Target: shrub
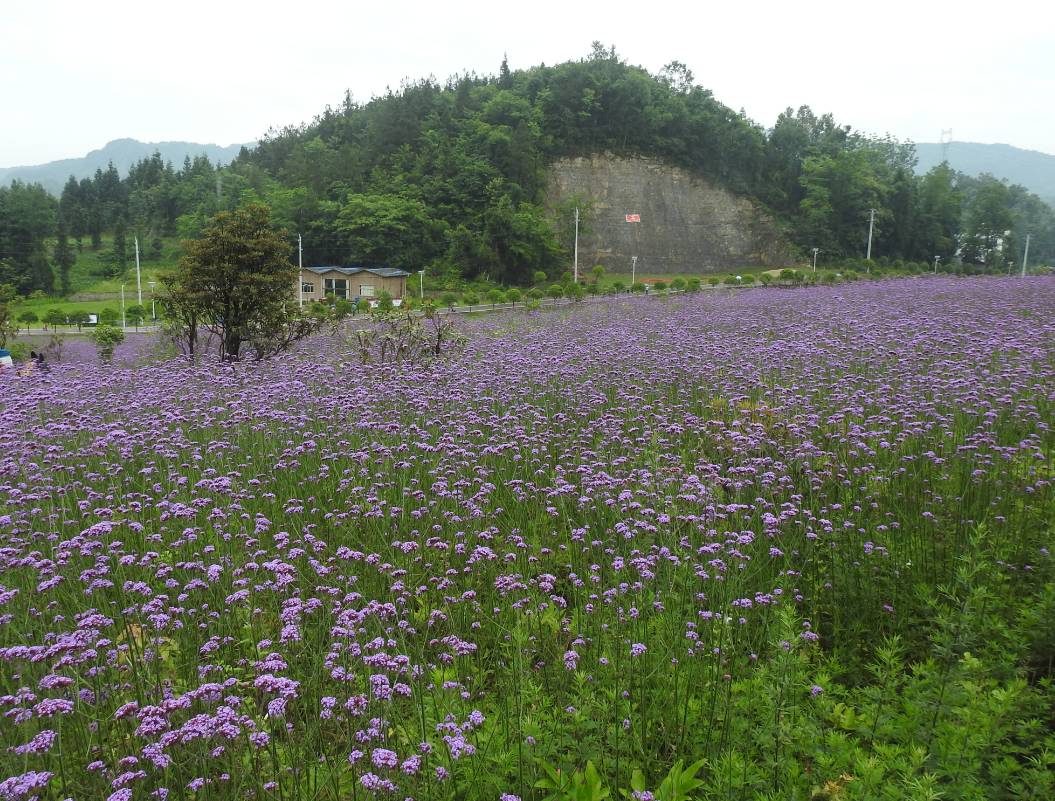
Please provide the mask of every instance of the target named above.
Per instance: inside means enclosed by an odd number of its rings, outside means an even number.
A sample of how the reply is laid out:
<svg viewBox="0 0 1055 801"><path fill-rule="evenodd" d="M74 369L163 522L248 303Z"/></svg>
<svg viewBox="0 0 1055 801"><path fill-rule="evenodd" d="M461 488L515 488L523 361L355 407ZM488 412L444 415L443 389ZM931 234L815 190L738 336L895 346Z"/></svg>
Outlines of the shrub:
<svg viewBox="0 0 1055 801"><path fill-rule="evenodd" d="M560 284L552 284L549 288L547 293L549 297L555 300L563 297L565 293L564 287Z"/></svg>
<svg viewBox="0 0 1055 801"><path fill-rule="evenodd" d="M670 284L670 289L677 291L684 291L686 287L686 281L680 277L672 280Z"/></svg>
<svg viewBox="0 0 1055 801"><path fill-rule="evenodd" d="M111 361L115 347L123 342L125 338L125 334L121 329L109 325L103 324L97 326L91 333L91 338L95 345L97 346L100 358L105 362Z"/></svg>
<svg viewBox="0 0 1055 801"><path fill-rule="evenodd" d="M547 278L547 274L543 271L539 270L533 273L533 284L540 285L546 282Z"/></svg>
<svg viewBox="0 0 1055 801"><path fill-rule="evenodd" d="M686 290L690 292L698 292L701 288L701 279L694 277L689 279L686 283Z"/></svg>
<svg viewBox="0 0 1055 801"><path fill-rule="evenodd" d="M487 296L493 308L497 304L505 302L506 296L502 290L498 288L494 288L488 291Z"/></svg>
<svg viewBox="0 0 1055 801"><path fill-rule="evenodd" d="M475 306L480 304L480 296L474 291L470 290L465 293L462 299L464 304L470 307Z"/></svg>
<svg viewBox="0 0 1055 801"><path fill-rule="evenodd" d="M752 285L755 283L755 276L751 274L747 274L742 277L743 284Z"/></svg>
<svg viewBox="0 0 1055 801"><path fill-rule="evenodd" d="M708 284L713 287L717 286L721 283L721 279L716 276L711 276L708 280Z"/></svg>
<svg viewBox="0 0 1055 801"><path fill-rule="evenodd" d="M630 291L637 294L645 293L648 290L645 284L641 282L636 282L630 286Z"/></svg>
<svg viewBox="0 0 1055 801"><path fill-rule="evenodd" d="M617 280L612 283L611 287L615 292L620 293L625 292L626 286L623 281Z"/></svg>
<svg viewBox="0 0 1055 801"><path fill-rule="evenodd" d="M655 281L652 287L655 292L662 293L667 290L667 286L666 282L662 281Z"/></svg>
<svg viewBox="0 0 1055 801"><path fill-rule="evenodd" d="M506 298L510 303L514 305L522 299L522 294L520 290L514 287L510 289L506 292Z"/></svg>
<svg viewBox="0 0 1055 801"><path fill-rule="evenodd" d="M449 292L442 294L441 300L441 304L450 308L452 308L457 304L458 298L456 294Z"/></svg>

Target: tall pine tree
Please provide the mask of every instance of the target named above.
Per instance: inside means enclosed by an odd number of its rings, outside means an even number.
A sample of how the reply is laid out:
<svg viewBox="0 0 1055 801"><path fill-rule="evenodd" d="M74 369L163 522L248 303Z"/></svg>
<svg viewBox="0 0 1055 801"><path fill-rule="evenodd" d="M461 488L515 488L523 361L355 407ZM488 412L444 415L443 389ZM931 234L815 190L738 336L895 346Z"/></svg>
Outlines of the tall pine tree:
<svg viewBox="0 0 1055 801"><path fill-rule="evenodd" d="M76 255L70 245L68 237L68 226L63 216L58 219L57 234L57 241L54 249L53 258L59 270L60 291L63 296L70 294L70 271L76 260Z"/></svg>
<svg viewBox="0 0 1055 801"><path fill-rule="evenodd" d="M128 262L126 235L126 222L123 216L117 219L114 229L114 234L112 251L110 256L111 270L111 275L116 277L124 273Z"/></svg>

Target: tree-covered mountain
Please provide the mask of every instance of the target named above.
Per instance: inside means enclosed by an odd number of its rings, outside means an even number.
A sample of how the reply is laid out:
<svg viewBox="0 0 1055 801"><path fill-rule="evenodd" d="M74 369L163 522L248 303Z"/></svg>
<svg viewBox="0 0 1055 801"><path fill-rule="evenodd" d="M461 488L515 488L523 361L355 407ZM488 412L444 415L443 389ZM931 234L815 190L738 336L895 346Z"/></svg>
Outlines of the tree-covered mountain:
<svg viewBox="0 0 1055 801"><path fill-rule="evenodd" d="M593 154L644 155L682 168L767 209L801 256L819 247L821 263L837 264L864 257L871 214L876 221L871 256L893 262L940 262L967 271L1003 271L1020 259L1026 233L1031 235L1031 262L1055 263L1055 212L1026 188L985 175L973 177L942 163L917 176L914 145L865 134L805 106L786 109L769 129L718 101L676 60L655 74L628 63L598 42L584 59L511 71L503 61L497 75L462 74L441 83L432 78L410 83L362 104L347 98L308 123L271 132L223 169L200 156L176 166L159 152L137 162L123 179L115 165L97 169L92 177L68 179L57 203L38 186L17 183L0 191L0 283L13 283L18 291L51 290L62 283L58 256L43 245L50 236L98 248L102 231L113 231L115 243L134 235L144 242L165 235L195 236L211 213L255 202L271 207L273 219L292 235L303 234L305 263L380 262L412 270L427 268L430 275L526 284L540 271L556 277L570 265L570 210L545 207L546 168L560 158ZM111 262L120 270L121 254L116 246ZM588 209L589 197L567 199Z"/></svg>
<svg viewBox="0 0 1055 801"><path fill-rule="evenodd" d="M25 183L39 183L49 192L58 197L71 174L78 179L90 177L99 169L106 169L111 162L122 176L126 176L134 163L151 157L156 151L163 160L179 164L189 157L204 156L214 163L229 163L237 157L243 146L239 144L224 146L175 141L151 143L126 138L112 141L99 149L91 151L83 157L58 160L39 165L27 166L0 167L0 185L7 185L16 179Z"/></svg>
<svg viewBox="0 0 1055 801"><path fill-rule="evenodd" d="M976 176L987 173L1013 184L1019 184L1039 196L1051 205L1055 206L1055 155L1019 148L1005 144L987 144L954 141L945 145L934 143L919 143L915 145L917 157L916 173L923 174L939 164L946 157L952 168L969 176Z"/></svg>

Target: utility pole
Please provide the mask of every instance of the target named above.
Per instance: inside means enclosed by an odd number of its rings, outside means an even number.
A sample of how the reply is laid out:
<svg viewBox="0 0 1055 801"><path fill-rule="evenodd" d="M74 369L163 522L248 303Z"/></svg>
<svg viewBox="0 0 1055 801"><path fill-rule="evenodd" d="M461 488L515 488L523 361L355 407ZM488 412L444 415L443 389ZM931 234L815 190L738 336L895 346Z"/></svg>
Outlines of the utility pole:
<svg viewBox="0 0 1055 801"><path fill-rule="evenodd" d="M816 273L817 269L817 256L820 249L816 247L812 248L813 260L813 272Z"/></svg>
<svg viewBox="0 0 1055 801"><path fill-rule="evenodd" d="M632 256L632 279L631 292L634 283L636 283L636 261L638 260L638 256Z"/></svg>
<svg viewBox="0 0 1055 801"><path fill-rule="evenodd" d="M155 300L154 287L157 282L152 281L148 282L150 289L151 294L152 318L153 321L156 322L156 311Z"/></svg>
<svg viewBox="0 0 1055 801"><path fill-rule="evenodd" d="M298 277L299 299L299 303L300 307L303 307L303 277L302 273L303 269L302 262L302 235L298 233Z"/></svg>
<svg viewBox="0 0 1055 801"><path fill-rule="evenodd" d="M122 329L126 328L125 305L125 284L121 284L121 293L120 297L121 301L121 307Z"/></svg>
<svg viewBox="0 0 1055 801"><path fill-rule="evenodd" d="M1030 237L1031 235L1027 233L1025 248L1022 265L1022 270L1021 275L1023 278L1026 276L1027 266L1029 251Z"/></svg>
<svg viewBox="0 0 1055 801"><path fill-rule="evenodd" d="M419 297L423 302L423 278L425 270L423 269L418 271L419 275Z"/></svg>
<svg viewBox="0 0 1055 801"><path fill-rule="evenodd" d="M140 258L138 242L138 238L137 236L134 237L136 264L137 288L137 304L142 308L142 292L141 281Z"/></svg>
<svg viewBox="0 0 1055 801"><path fill-rule="evenodd" d="M575 212L575 226L574 249L573 277L574 283L578 284L578 272L577 268L578 256L578 241L579 219L579 209L576 205Z"/></svg>
<svg viewBox="0 0 1055 801"><path fill-rule="evenodd" d="M936 275L938 267L938 264L940 260L940 256L935 254L934 259L934 266L933 273Z"/></svg>
<svg viewBox="0 0 1055 801"><path fill-rule="evenodd" d="M876 209L872 208L870 210L870 220L866 260L870 262L871 258L871 249ZM868 265L865 271L870 273L870 265Z"/></svg>

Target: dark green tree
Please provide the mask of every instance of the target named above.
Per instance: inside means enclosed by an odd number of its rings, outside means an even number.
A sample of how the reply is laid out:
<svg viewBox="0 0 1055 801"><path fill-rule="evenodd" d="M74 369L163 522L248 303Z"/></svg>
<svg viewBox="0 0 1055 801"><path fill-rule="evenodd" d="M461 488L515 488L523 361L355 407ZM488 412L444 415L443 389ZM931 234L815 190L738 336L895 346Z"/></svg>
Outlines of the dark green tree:
<svg viewBox="0 0 1055 801"><path fill-rule="evenodd" d="M59 270L60 291L63 296L68 295L71 289L70 280L70 272L76 261L77 257L69 243L68 236L68 229L64 218L60 217L58 222L56 243L53 253L53 259Z"/></svg>
<svg viewBox="0 0 1055 801"><path fill-rule="evenodd" d="M200 239L191 243L178 271L165 279L167 294L164 302L181 341L190 343L193 352L198 326L203 326L216 336L221 359L231 361L240 359L244 345L248 345L258 359L286 350L294 342L317 329L317 320L300 315L293 297L297 271L291 261L289 240L284 231L277 231L272 227L269 208L261 205L251 204L231 212L220 212L210 220Z"/></svg>
<svg viewBox="0 0 1055 801"><path fill-rule="evenodd" d="M119 276L123 274L127 268L128 258L126 235L126 224L123 217L118 219L114 229L112 248L109 258L110 264L110 272L111 276Z"/></svg>
<svg viewBox="0 0 1055 801"><path fill-rule="evenodd" d="M18 315L18 320L26 324L27 332L32 324L38 322L39 318L37 314L31 310L27 310Z"/></svg>
<svg viewBox="0 0 1055 801"><path fill-rule="evenodd" d="M1003 239L1010 231L1013 220L1010 208L1010 193L1007 185L989 175L982 175L967 198L963 235L961 241L961 255L964 262L989 266L998 269L1002 266L1004 257L999 249Z"/></svg>

